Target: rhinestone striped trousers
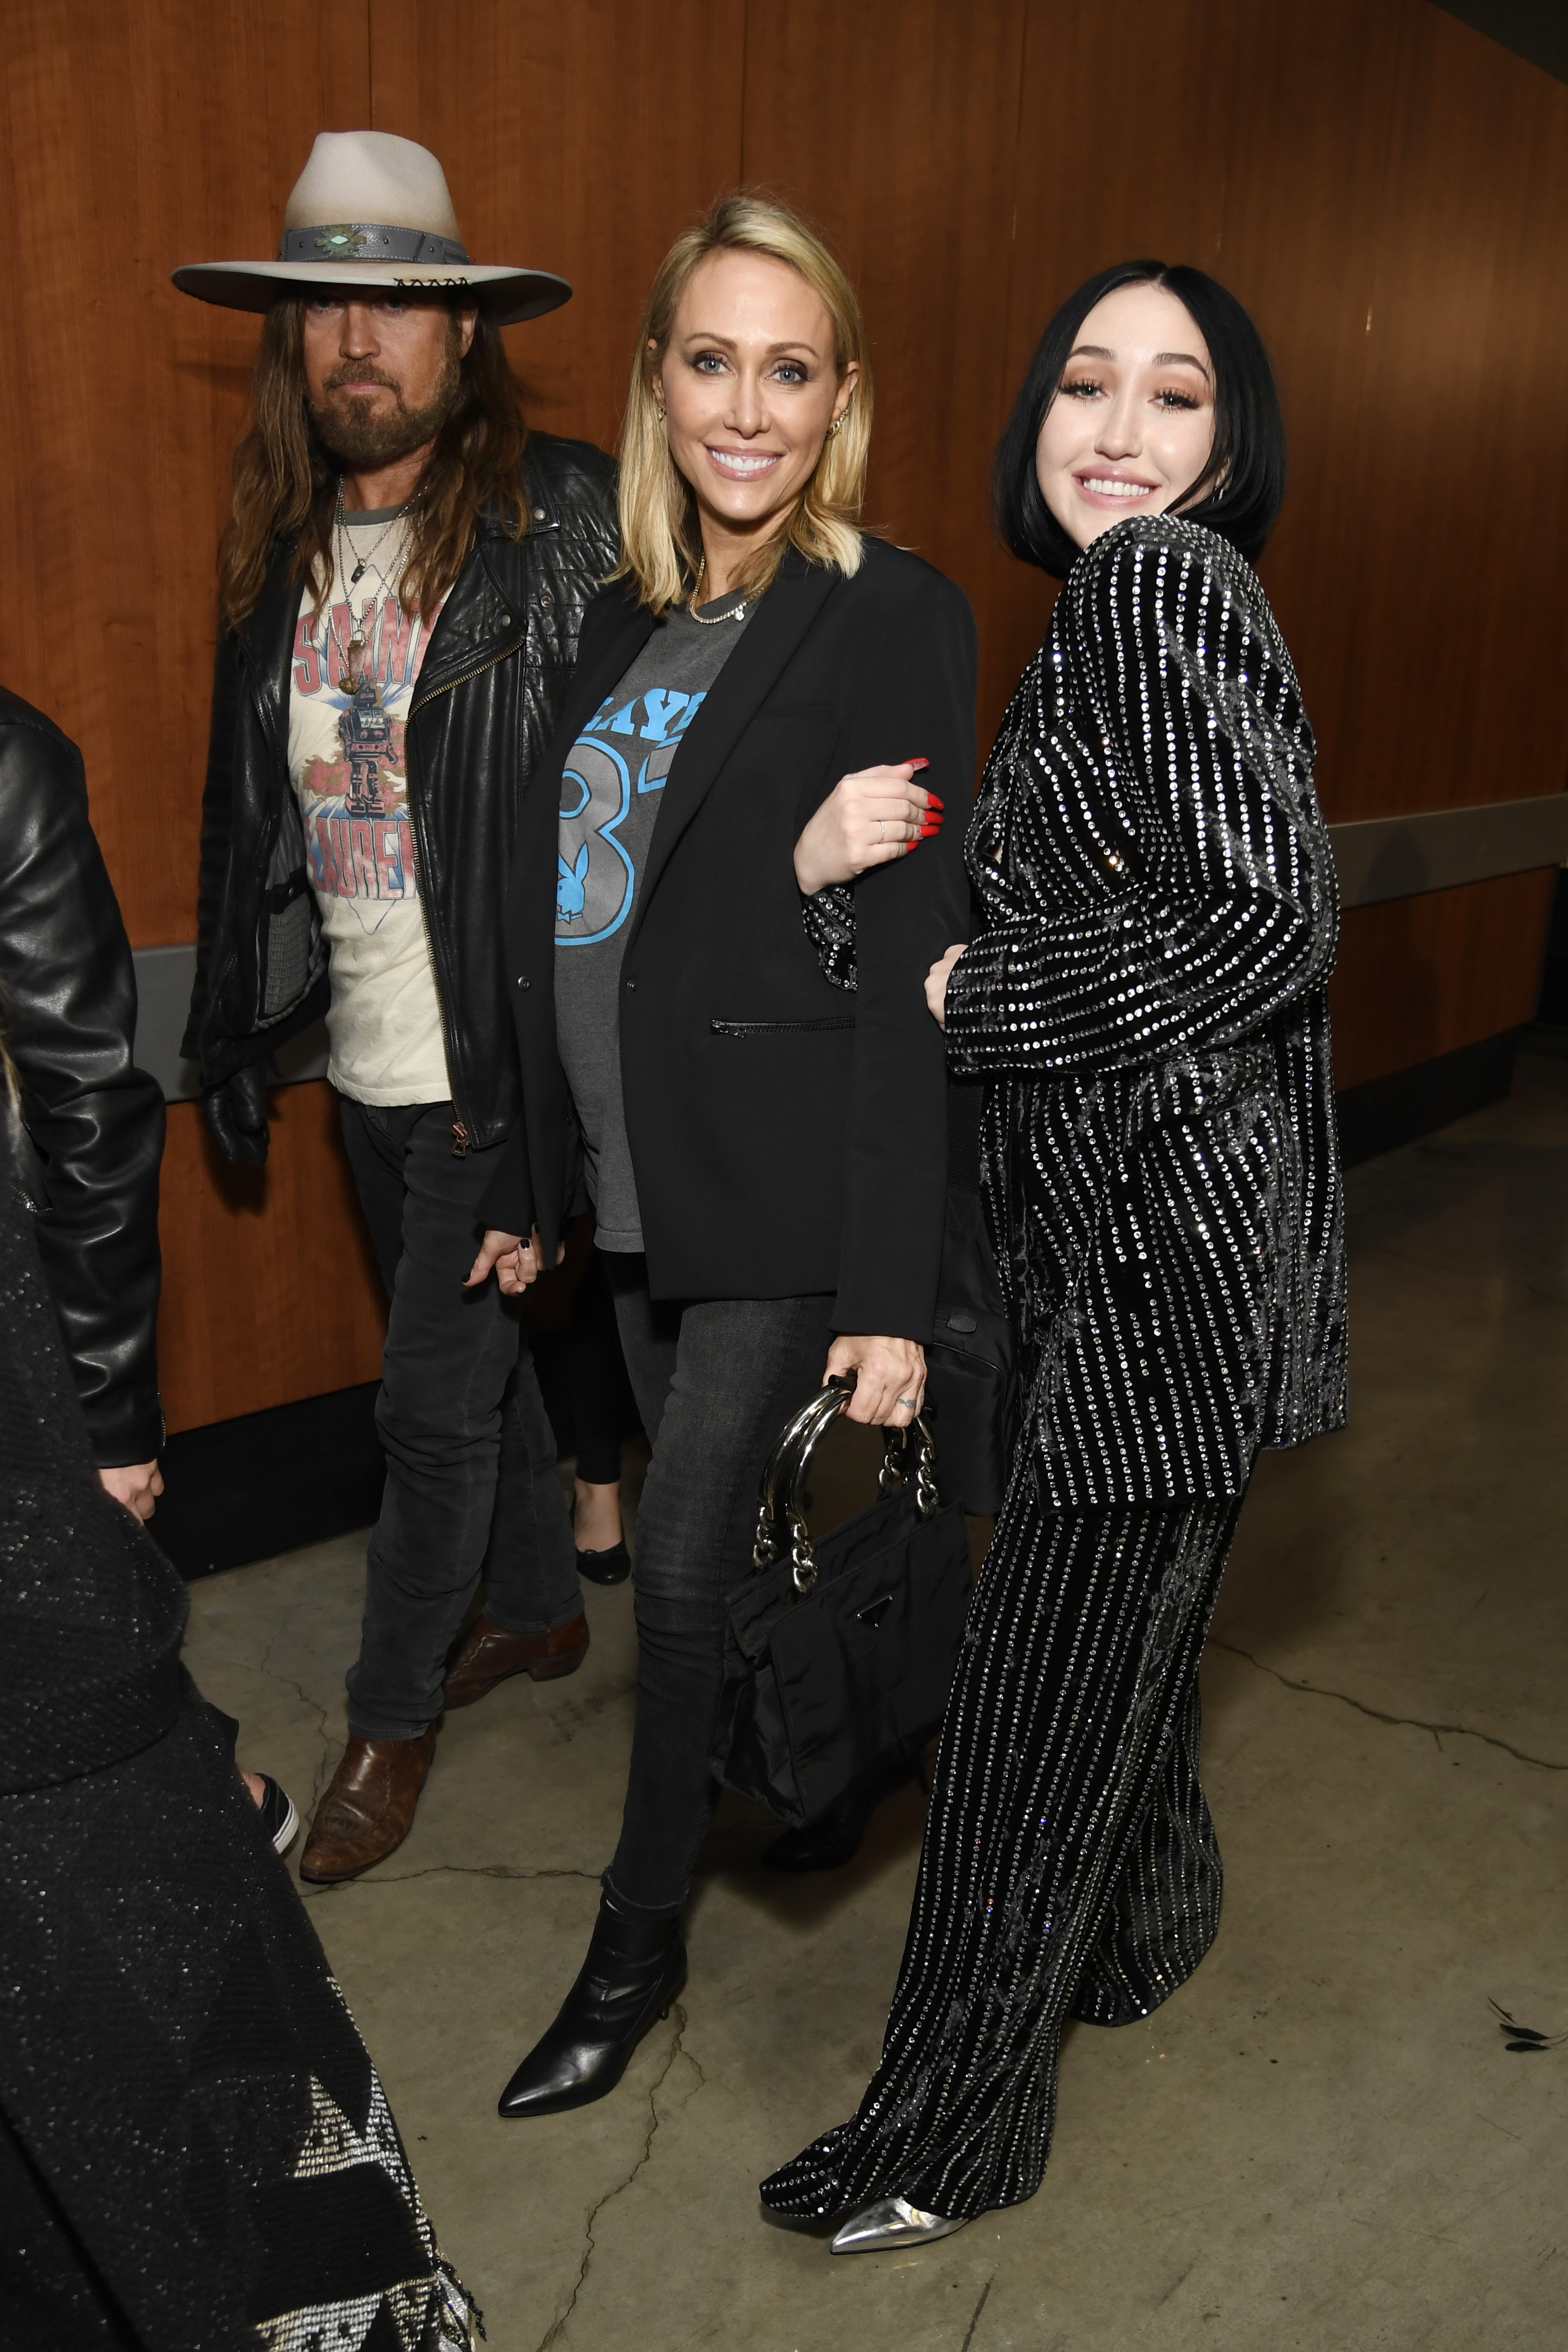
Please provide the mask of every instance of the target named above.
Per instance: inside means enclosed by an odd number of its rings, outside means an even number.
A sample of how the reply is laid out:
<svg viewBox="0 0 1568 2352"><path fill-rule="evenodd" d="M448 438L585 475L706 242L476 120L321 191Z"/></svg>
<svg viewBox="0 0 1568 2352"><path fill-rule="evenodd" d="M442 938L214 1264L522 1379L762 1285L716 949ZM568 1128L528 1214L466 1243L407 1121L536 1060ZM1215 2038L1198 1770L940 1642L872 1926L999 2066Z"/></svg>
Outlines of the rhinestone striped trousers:
<svg viewBox="0 0 1568 2352"><path fill-rule="evenodd" d="M911 1922L879 2065L857 2114L762 2183L763 2201L782 2213L825 2218L893 2194L952 2218L1025 2200L1037 2189L1049 2154L1061 2031L1069 2014L1112 2025L1147 2014L1183 1983L1217 1930L1222 1872L1211 1818L1198 1781L1198 1663L1241 1498L1069 1513L1041 1511L1027 1463L1016 1474L973 1603L939 1750Z"/></svg>

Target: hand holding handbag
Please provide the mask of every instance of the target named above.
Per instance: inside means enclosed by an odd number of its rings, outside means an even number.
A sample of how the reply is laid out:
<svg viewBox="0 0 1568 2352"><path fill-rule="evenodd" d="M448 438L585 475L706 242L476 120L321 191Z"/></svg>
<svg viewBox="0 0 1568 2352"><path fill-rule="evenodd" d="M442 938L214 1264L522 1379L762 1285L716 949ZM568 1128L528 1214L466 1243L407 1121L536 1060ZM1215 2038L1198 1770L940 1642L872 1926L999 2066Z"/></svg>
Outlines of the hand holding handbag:
<svg viewBox="0 0 1568 2352"><path fill-rule="evenodd" d="M853 1381L834 1381L793 1416L777 1441L763 1475L752 1575L727 1596L724 1675L712 1762L716 1778L794 1827L803 1826L917 1750L941 1727L973 1581L961 1506L939 1501L931 1433L924 1421L888 1432L877 1502L813 1544L803 1514L804 1481L815 1447L852 1391Z"/></svg>

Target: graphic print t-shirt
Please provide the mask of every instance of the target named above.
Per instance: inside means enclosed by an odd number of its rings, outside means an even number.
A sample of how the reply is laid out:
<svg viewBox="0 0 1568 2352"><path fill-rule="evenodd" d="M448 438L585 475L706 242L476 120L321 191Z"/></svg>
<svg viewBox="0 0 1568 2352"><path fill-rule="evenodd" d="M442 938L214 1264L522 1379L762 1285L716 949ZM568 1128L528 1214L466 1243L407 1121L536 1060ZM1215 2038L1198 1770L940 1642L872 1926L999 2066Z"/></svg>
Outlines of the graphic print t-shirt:
<svg viewBox="0 0 1568 2352"><path fill-rule="evenodd" d="M345 583L336 572L319 619L311 620L312 594L305 590L297 624L289 704L289 767L303 816L310 876L331 950L330 1080L347 1097L375 1107L444 1101L451 1097L440 1014L416 871L404 751L405 719L436 615L405 614L395 592L405 542L394 511L355 513L351 528L356 547L375 556L359 583ZM349 690L347 647L357 628L364 640L357 693Z"/></svg>
<svg viewBox="0 0 1568 2352"><path fill-rule="evenodd" d="M618 1027L621 962L667 778L683 737L750 619L726 619L741 601L733 594L701 607L703 622L682 611L667 616L577 740L563 773L558 860L555 987L559 1049L584 1140L590 1193L595 1204L598 1246L615 1252L638 1252L643 1241L625 1122L620 1072Z"/></svg>

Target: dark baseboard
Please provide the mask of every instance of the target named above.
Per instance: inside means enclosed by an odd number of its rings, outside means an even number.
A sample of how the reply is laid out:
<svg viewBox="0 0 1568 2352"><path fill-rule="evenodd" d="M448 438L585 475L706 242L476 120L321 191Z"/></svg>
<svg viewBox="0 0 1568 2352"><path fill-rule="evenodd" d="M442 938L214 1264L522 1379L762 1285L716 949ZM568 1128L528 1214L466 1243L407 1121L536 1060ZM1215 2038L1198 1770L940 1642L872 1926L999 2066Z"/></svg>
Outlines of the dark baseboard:
<svg viewBox="0 0 1568 2352"><path fill-rule="evenodd" d="M1519 1030L1510 1029L1439 1056L1340 1092L1337 1100L1342 1155L1345 1167L1353 1166L1443 1128L1478 1109L1506 1097L1510 1089Z"/></svg>
<svg viewBox="0 0 1568 2352"><path fill-rule="evenodd" d="M379 1513L385 1466L373 1421L379 1383L371 1382L180 1433L167 1440L160 1458L166 1486L149 1529L186 1580L371 1526Z"/></svg>

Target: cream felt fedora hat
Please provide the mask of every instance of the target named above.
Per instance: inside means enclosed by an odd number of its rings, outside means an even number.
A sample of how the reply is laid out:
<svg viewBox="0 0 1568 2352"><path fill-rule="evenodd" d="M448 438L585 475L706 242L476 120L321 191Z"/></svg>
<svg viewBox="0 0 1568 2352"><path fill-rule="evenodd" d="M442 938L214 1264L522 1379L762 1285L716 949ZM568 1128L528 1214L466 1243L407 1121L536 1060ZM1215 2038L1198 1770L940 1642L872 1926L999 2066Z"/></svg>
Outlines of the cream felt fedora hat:
<svg viewBox="0 0 1568 2352"><path fill-rule="evenodd" d="M420 287L470 291L500 324L530 320L569 300L572 285L555 274L523 268L473 264L463 245L442 166L428 149L401 137L371 130L320 133L285 208L283 233L276 260L189 264L173 270L174 285L197 299L224 307L262 312L282 293Z"/></svg>

